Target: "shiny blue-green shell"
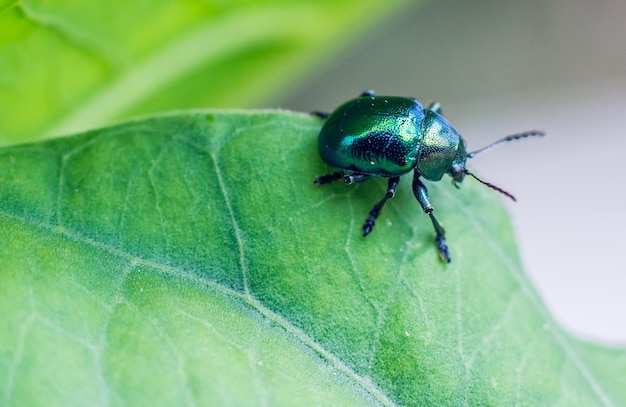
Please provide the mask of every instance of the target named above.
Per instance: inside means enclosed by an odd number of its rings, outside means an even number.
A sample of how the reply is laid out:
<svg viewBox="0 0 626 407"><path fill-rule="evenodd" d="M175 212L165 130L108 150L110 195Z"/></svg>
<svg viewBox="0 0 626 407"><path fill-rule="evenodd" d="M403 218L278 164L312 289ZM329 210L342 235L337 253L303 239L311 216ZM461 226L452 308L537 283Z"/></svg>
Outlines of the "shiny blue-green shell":
<svg viewBox="0 0 626 407"><path fill-rule="evenodd" d="M467 157L464 141L448 121L435 112L424 108L417 100L412 98L385 96L364 96L346 102L334 111L327 119L319 135L319 149L322 159L330 165L340 169L373 176L398 176L416 169L425 178L432 181L438 181L456 163L464 164Z"/></svg>

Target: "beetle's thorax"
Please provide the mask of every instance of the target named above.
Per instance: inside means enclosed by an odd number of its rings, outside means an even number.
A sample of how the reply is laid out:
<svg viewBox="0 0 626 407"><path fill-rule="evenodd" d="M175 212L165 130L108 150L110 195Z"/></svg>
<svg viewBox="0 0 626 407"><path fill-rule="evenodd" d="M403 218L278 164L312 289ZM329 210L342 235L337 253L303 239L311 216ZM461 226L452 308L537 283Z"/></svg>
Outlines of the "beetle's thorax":
<svg viewBox="0 0 626 407"><path fill-rule="evenodd" d="M422 139L421 139L417 169L422 176L431 181L439 181L445 173L450 173L453 165L462 165L463 169L467 155L464 141L456 130L444 117L433 111L425 109L425 116L421 126Z"/></svg>

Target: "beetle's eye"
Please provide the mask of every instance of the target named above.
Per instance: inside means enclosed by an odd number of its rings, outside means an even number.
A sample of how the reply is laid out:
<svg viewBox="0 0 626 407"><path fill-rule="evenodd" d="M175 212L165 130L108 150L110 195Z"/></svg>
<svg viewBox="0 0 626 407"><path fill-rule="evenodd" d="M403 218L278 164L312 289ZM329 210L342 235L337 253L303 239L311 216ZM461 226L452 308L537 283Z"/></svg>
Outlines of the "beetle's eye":
<svg viewBox="0 0 626 407"><path fill-rule="evenodd" d="M451 175L454 181L456 182L460 182L463 180L464 176L465 175L463 166L459 164L456 164L452 166L451 171Z"/></svg>

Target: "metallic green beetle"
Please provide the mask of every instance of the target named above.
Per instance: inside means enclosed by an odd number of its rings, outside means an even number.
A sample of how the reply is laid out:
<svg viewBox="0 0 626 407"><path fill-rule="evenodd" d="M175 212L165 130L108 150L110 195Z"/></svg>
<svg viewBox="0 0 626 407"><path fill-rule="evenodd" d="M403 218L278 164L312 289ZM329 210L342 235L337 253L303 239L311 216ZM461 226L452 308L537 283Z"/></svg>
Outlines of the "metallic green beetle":
<svg viewBox="0 0 626 407"><path fill-rule="evenodd" d="M530 131L505 137L477 151L467 153L466 143L457 131L441 114L441 106L435 102L426 109L414 98L387 96L375 96L374 91L366 91L357 98L344 103L331 114L317 112L313 113L326 120L319 135L319 152L324 162L342 171L320 176L313 181L319 185L342 179L348 184L366 181L372 176L389 177L388 186L385 197L375 204L363 226L363 235L367 236L373 229L375 222L387 200L394 196L401 176L413 170L413 191L424 212L428 214L434 226L439 253L441 259L450 263L451 259L445 240L445 230L434 215L426 187L419 177L432 181L440 181L445 173L450 175L455 186L462 181L465 175L470 175L487 186L504 194L514 200L514 196L490 183L481 180L465 168L466 160L501 143L532 136L544 136L542 131Z"/></svg>

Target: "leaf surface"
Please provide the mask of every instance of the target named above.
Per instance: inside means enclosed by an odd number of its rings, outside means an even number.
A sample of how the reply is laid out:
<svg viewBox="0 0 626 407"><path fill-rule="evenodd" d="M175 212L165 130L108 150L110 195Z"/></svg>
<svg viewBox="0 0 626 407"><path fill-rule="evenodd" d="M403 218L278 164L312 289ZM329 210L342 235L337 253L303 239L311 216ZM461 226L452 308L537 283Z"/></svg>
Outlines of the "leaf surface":
<svg viewBox="0 0 626 407"><path fill-rule="evenodd" d="M495 192L467 180L459 192L446 182L428 184L431 200L447 231L453 262L447 266L438 259L432 226L413 197L407 179L401 181L396 197L386 205L372 234L364 239L359 230L372 205L385 194L385 181L377 178L359 185L313 185L312 179L329 171L317 154L318 118L281 111L197 111L156 117L40 143L0 149L0 332L0 399L2 405L501 405L617 406L626 404L626 355L623 349L612 350L574 341L554 323L521 269L508 217Z"/></svg>

